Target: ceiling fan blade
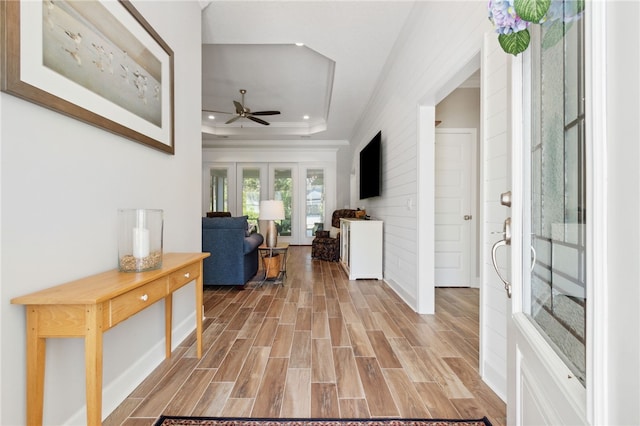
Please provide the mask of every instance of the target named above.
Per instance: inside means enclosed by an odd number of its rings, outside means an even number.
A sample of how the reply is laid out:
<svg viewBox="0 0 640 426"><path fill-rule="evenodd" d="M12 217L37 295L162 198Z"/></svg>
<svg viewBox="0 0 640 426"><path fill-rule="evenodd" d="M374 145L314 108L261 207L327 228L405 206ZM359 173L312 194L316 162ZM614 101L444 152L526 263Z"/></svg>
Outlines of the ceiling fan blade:
<svg viewBox="0 0 640 426"><path fill-rule="evenodd" d="M247 116L247 118L255 122L265 125L270 125L270 123L261 119L251 116Z"/></svg>
<svg viewBox="0 0 640 426"><path fill-rule="evenodd" d="M255 111L257 112L252 112L251 115L277 115L281 113L280 111Z"/></svg>
<svg viewBox="0 0 640 426"><path fill-rule="evenodd" d="M236 114L232 112L216 111L212 110L202 109L202 112L213 113L230 114Z"/></svg>
<svg viewBox="0 0 640 426"><path fill-rule="evenodd" d="M240 118L240 116L237 116L233 117L224 123L226 124L230 124L234 122Z"/></svg>
<svg viewBox="0 0 640 426"><path fill-rule="evenodd" d="M233 102L235 106L236 110L236 113L240 114L244 112L244 108L242 104L234 100Z"/></svg>

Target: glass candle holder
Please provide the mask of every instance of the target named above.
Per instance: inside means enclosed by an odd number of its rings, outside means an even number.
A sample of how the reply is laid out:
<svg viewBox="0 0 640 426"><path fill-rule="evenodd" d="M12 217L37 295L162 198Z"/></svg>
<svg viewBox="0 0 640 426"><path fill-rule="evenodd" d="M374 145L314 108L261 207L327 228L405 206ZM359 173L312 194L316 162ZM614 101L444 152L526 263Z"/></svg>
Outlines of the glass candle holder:
<svg viewBox="0 0 640 426"><path fill-rule="evenodd" d="M157 209L119 209L118 214L118 266L120 271L127 272L140 272L157 269L162 266L163 243L163 210Z"/></svg>

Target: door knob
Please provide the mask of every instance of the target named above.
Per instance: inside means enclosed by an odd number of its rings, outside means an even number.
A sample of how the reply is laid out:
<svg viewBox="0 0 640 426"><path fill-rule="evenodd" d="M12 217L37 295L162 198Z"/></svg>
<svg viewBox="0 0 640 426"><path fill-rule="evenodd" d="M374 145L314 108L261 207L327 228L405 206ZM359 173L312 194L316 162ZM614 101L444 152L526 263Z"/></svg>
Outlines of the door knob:
<svg viewBox="0 0 640 426"><path fill-rule="evenodd" d="M472 215L464 215L464 220L468 220L467 221L472 219Z"/></svg>

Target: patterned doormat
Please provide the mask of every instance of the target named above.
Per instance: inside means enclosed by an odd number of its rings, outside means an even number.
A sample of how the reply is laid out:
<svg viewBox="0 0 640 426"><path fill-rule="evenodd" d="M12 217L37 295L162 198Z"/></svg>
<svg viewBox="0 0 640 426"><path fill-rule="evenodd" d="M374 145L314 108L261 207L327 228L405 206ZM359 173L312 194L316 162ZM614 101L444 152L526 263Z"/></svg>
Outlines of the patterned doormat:
<svg viewBox="0 0 640 426"><path fill-rule="evenodd" d="M467 420L445 419L263 419L239 418L194 417L161 416L153 426L492 426L487 418Z"/></svg>

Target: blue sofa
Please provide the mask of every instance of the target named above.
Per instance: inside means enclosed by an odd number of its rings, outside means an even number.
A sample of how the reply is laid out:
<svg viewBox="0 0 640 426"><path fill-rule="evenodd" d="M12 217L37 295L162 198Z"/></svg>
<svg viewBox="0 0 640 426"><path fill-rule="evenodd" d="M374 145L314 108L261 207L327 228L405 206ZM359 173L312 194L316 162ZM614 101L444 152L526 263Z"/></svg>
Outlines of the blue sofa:
<svg viewBox="0 0 640 426"><path fill-rule="evenodd" d="M247 216L240 217L202 217L202 251L212 254L203 261L203 285L233 285L242 286L256 274L259 266L258 246L263 243L263 236L258 233L248 234Z"/></svg>

